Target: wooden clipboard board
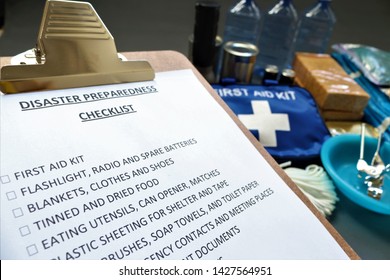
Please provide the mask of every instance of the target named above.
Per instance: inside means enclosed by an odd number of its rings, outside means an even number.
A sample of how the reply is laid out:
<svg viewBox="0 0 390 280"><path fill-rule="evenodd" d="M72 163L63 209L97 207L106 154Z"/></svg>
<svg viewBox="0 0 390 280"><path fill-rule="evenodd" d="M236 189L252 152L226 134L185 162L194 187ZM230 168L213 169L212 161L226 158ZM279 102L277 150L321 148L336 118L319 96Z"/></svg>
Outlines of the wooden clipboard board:
<svg viewBox="0 0 390 280"><path fill-rule="evenodd" d="M303 193L299 189L283 170L269 154L260 143L238 119L231 109L227 106L210 85L183 54L173 51L150 51L146 52L128 52L122 53L129 61L134 60L147 60L156 72L161 72L177 70L191 69L202 84L210 94L226 112L241 130L244 135L248 138L253 145L291 189L306 205L324 226L345 252L349 258L355 260L360 259L356 252L351 248L343 238L319 211L315 207ZM0 57L0 67L10 63L10 58L8 57Z"/></svg>

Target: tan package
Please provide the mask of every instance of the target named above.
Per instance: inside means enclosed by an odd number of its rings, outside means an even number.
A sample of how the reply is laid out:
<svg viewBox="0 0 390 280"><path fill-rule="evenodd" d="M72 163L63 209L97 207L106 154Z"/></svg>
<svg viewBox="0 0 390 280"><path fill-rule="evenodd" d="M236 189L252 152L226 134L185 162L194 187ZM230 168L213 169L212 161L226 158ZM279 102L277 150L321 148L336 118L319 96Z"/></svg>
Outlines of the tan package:
<svg viewBox="0 0 390 280"><path fill-rule="evenodd" d="M300 86L304 87L312 94L318 105L322 110L356 112L361 113L366 106L370 97L342 68L330 55L326 54L301 53L297 53L293 63L293 67L296 73L296 78Z"/></svg>
<svg viewBox="0 0 390 280"><path fill-rule="evenodd" d="M355 134L360 135L361 133L361 128L362 122L358 121L326 121L326 125L328 129L332 136L334 136L342 134ZM365 135L370 137L377 138L378 138L379 134L377 129L371 125L367 123L365 123Z"/></svg>
<svg viewBox="0 0 390 280"><path fill-rule="evenodd" d="M327 121L358 121L362 119L363 117L363 112L353 112L343 111L325 110L321 110L320 108L320 113L323 119Z"/></svg>

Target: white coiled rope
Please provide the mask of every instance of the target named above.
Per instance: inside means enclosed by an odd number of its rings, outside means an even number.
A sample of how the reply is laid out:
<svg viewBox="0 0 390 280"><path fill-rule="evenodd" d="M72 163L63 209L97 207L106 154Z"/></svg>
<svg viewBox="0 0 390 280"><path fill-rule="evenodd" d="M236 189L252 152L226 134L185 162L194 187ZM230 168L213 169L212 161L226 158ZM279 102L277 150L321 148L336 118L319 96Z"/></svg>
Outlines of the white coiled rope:
<svg viewBox="0 0 390 280"><path fill-rule="evenodd" d="M325 170L321 167L317 165L313 164L308 166L304 169L297 168L293 167L286 167L291 165L291 161L280 165L291 179L308 198L313 204L324 216L328 216L332 213L335 208L336 202L339 200L335 191L335 187L332 181L329 177Z"/></svg>

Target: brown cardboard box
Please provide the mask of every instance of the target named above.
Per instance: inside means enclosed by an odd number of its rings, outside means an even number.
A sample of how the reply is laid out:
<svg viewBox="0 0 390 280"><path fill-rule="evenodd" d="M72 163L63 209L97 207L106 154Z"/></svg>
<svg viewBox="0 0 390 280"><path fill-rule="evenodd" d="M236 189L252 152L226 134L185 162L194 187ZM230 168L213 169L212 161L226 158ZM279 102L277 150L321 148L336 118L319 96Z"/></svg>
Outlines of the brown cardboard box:
<svg viewBox="0 0 390 280"><path fill-rule="evenodd" d="M349 112L362 113L367 104L370 97L342 68L330 55L326 54L301 53L297 53L293 63L293 67L296 73L296 78L300 86L304 87L312 94L318 105L322 110L331 111L345 111Z"/></svg>
<svg viewBox="0 0 390 280"><path fill-rule="evenodd" d="M362 119L363 117L363 112L353 112L343 111L325 110L321 110L320 108L320 113L323 119L327 121L338 121L336 120L342 121L340 120L347 121L358 121Z"/></svg>

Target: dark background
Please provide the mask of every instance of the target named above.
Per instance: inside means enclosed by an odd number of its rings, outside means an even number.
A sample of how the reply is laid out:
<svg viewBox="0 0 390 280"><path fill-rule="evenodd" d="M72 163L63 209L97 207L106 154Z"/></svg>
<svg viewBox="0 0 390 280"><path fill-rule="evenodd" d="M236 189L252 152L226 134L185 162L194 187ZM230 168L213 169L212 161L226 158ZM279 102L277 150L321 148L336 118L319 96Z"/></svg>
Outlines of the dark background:
<svg viewBox="0 0 390 280"><path fill-rule="evenodd" d="M115 39L118 51L165 50L174 50L188 54L188 36L193 32L195 0L91 0L86 2L91 3ZM332 0L332 7L338 20L330 43L355 43L369 45L385 50L390 51L390 0L382 0L361 1L356 0ZM11 56L29 49L35 45L45 0L0 0L6 3L4 33L0 40L0 56ZM226 11L234 0L215 0L221 4L219 27L219 32L222 36ZM299 14L316 0L292 0ZM255 0L263 13L278 1L276 0Z"/></svg>
<svg viewBox="0 0 390 280"><path fill-rule="evenodd" d="M188 51L188 36L193 32L195 0L89 0L115 39L118 51L175 50L187 55ZM330 43L351 43L368 45L390 52L390 0L382 0L361 1L353 0L334 0L331 4L338 20ZM362 259L385 259L390 260L390 217L375 213L358 206L339 193L340 200L335 211L330 220L333 225ZM0 0L0 9L5 2L5 23L3 27L3 34L0 38L0 56L12 56L32 48L35 46L45 0L5 0ZM226 12L233 0L217 0L221 5L221 12L219 24L219 34L222 35ZM293 0L298 12L302 12L304 8L312 4L316 0ZM271 5L276 4L276 0L256 0L263 14Z"/></svg>

